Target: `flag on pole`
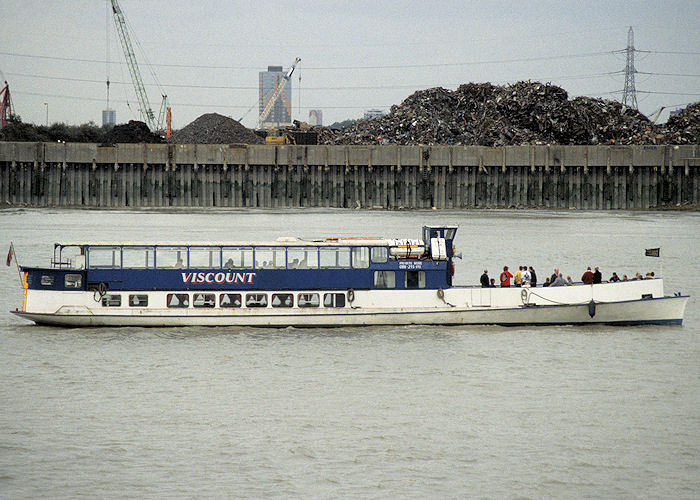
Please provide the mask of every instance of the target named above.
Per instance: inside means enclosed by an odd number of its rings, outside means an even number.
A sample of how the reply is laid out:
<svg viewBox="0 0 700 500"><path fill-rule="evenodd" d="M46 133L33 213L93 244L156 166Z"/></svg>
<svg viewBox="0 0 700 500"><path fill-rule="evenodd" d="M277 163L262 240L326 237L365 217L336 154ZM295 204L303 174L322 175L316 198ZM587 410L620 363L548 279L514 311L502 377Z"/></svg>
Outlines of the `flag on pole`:
<svg viewBox="0 0 700 500"><path fill-rule="evenodd" d="M645 256L654 257L660 257L660 248L652 248L648 249L645 249Z"/></svg>
<svg viewBox="0 0 700 500"><path fill-rule="evenodd" d="M6 266L10 267L13 258L14 256L14 250L12 242L11 242L9 250L7 256L6 262Z"/></svg>

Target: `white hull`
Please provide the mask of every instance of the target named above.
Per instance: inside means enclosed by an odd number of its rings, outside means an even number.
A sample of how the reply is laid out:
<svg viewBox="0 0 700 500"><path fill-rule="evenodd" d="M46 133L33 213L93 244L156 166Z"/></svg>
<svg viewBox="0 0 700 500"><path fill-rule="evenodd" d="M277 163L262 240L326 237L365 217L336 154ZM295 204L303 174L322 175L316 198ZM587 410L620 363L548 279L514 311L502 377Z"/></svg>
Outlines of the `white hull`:
<svg viewBox="0 0 700 500"><path fill-rule="evenodd" d="M400 291L356 290L354 302L342 308L291 308L187 309L116 307L104 307L93 299L93 293L78 292L29 291L24 311L13 311L17 315L40 324L71 326L192 326L325 327L378 325L489 325L623 324L681 324L688 296L664 297L662 279L631 282L551 288L509 288L505 289L453 288L437 294L435 290L404 290ZM150 304L165 304L165 292L150 292Z"/></svg>

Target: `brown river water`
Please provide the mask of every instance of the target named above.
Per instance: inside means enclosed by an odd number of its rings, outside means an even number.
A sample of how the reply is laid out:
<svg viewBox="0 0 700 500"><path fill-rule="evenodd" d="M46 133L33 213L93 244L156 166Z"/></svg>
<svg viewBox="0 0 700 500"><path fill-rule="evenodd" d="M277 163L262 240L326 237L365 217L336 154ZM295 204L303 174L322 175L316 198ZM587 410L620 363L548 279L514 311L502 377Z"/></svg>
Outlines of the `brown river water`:
<svg viewBox="0 0 700 500"><path fill-rule="evenodd" d="M641 497L698 498L700 490L700 214L684 212L485 211L213 210L173 211L104 211L39 209L0 210L0 249L6 253L11 239L23 265L48 265L54 242L93 240L270 240L282 235L305 237L368 236L418 238L423 224L459 224L456 242L465 259L457 262L456 283L477 284L484 267L495 277L502 266L533 265L541 283L555 266L578 279L587 266L599 265L604 275L653 271L664 276L667 294L680 291L691 295L683 326L594 327L398 327L307 329L187 328L126 328L70 329L34 326L8 313L22 302L15 264L0 273L0 498L187 497L339 497L343 498L450 497ZM661 247L661 259L644 257L644 248Z"/></svg>

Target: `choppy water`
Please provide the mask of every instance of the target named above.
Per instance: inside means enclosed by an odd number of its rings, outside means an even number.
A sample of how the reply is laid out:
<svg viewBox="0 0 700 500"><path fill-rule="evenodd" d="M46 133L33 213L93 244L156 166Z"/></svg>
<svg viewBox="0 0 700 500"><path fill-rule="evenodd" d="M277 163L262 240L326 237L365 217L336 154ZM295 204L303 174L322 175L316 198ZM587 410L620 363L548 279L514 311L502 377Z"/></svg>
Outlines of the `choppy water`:
<svg viewBox="0 0 700 500"><path fill-rule="evenodd" d="M67 329L31 326L5 312L20 305L17 272L11 267L0 273L0 497L80 497L648 497L696 498L700 492L700 285L700 215L691 213L477 212L232 211L205 212L0 210L0 250L5 251L11 238L23 264L48 264L54 241L130 239L198 240L269 239L283 234L301 236L364 235L419 237L421 224L460 224L456 243L466 258L457 266L457 282L476 284L484 266L494 273L504 265L534 265L542 281L555 265L577 278L588 265L600 265L604 275L663 270L668 291L691 293L684 327L393 327L321 330L214 328L164 329ZM662 259L643 258L644 248L662 246Z"/></svg>

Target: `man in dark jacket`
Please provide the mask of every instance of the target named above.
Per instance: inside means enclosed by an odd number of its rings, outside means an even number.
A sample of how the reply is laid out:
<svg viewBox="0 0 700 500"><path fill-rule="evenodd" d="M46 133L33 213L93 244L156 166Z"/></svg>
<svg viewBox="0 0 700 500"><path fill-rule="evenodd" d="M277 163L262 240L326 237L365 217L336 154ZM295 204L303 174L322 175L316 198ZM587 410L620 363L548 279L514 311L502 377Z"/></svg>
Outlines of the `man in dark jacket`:
<svg viewBox="0 0 700 500"><path fill-rule="evenodd" d="M600 284L602 281L602 273L600 272L598 267L597 266L593 269L595 269L593 273L593 279L592 283L595 284Z"/></svg>
<svg viewBox="0 0 700 500"><path fill-rule="evenodd" d="M480 279L481 287L485 288L489 288L490 286L490 281L487 270L484 270L484 273L482 274Z"/></svg>

